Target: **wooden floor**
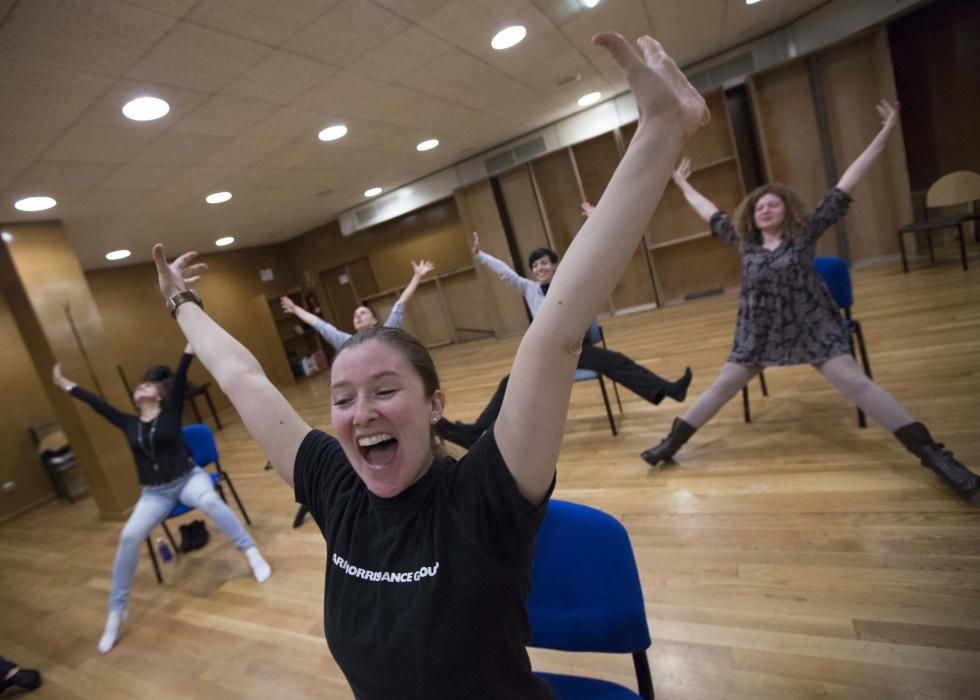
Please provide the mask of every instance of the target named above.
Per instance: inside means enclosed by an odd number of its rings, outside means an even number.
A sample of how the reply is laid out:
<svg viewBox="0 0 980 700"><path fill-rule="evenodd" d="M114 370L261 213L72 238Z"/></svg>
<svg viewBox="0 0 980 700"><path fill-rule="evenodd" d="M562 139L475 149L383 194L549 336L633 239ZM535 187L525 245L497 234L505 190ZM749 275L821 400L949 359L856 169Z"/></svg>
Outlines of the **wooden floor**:
<svg viewBox="0 0 980 700"><path fill-rule="evenodd" d="M980 698L980 507L958 501L881 428L857 429L854 412L813 369L802 367L768 371L770 397L764 399L753 385L754 423L743 424L740 401L733 401L680 452L677 465L658 473L648 469L637 453L658 441L682 407L670 401L656 408L625 392L621 435L611 437L594 382L576 386L554 496L595 506L619 516L630 532L641 572L653 645L649 652L658 699L690 700L732 698ZM256 524L251 528L275 571L261 587L248 576L246 563L219 532L206 548L165 569L166 585L157 586L145 554L134 581L129 621L118 647L105 657L96 650L106 611L109 574L120 525L99 521L92 501L69 505L53 503L0 527L0 653L43 671L45 684L35 698L345 698L350 693L321 636L325 544L312 523L294 531L292 492L262 467L265 460L235 418L219 436L221 454ZM897 262L856 274L856 315L864 324L876 379L968 464L980 468L980 266L965 273L953 261L903 275ZM729 295L605 321L609 344L670 378L693 367L692 398L707 388L730 349L737 297ZM517 339L471 343L436 351L452 417L473 419L510 363ZM632 683L629 658L531 652L537 668L580 672ZM328 426L328 381L321 376L289 391L287 396L313 424Z"/></svg>

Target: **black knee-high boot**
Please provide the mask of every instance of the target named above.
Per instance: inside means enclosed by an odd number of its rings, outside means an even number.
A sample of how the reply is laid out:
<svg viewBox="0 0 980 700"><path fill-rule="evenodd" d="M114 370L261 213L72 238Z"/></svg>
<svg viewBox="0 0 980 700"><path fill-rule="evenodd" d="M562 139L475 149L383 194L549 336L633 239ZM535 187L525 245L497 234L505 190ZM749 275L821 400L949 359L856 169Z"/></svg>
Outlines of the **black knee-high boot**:
<svg viewBox="0 0 980 700"><path fill-rule="evenodd" d="M922 465L934 472L958 494L965 497L969 497L980 492L980 477L969 470L955 458L951 452L945 449L944 444L935 442L926 427L921 422L914 422L901 427L894 433L896 437L907 449L921 460Z"/></svg>
<svg viewBox="0 0 980 700"><path fill-rule="evenodd" d="M690 438L696 432L696 428L680 418L675 418L670 432L658 445L643 452L640 456L652 466L656 466L662 461L670 460L673 456Z"/></svg>

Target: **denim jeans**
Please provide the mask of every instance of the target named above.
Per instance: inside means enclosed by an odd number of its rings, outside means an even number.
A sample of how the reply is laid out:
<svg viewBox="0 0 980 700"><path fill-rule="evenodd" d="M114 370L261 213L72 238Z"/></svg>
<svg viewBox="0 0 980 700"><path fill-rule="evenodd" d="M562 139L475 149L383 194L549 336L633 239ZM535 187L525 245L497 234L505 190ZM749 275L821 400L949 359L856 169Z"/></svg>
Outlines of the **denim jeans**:
<svg viewBox="0 0 980 700"><path fill-rule="evenodd" d="M239 550L244 551L256 544L233 512L216 493L210 475L200 467L195 467L183 476L167 484L143 487L141 495L121 534L113 568L110 598L110 612L126 607L131 584L139 558L141 545L155 526L164 520L175 505L179 502L202 511L231 539Z"/></svg>

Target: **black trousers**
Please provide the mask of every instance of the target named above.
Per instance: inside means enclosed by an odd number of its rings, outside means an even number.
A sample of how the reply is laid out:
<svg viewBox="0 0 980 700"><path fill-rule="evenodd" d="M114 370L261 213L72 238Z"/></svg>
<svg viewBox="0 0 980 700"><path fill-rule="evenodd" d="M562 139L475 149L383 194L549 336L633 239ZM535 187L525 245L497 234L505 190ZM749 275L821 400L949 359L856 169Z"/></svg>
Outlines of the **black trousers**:
<svg viewBox="0 0 980 700"><path fill-rule="evenodd" d="M629 389L641 397L656 405L663 401L670 383L623 354L595 345L583 344L577 368L594 371ZM508 374L501 381L495 393L474 425L483 431L489 428L499 413L509 378Z"/></svg>

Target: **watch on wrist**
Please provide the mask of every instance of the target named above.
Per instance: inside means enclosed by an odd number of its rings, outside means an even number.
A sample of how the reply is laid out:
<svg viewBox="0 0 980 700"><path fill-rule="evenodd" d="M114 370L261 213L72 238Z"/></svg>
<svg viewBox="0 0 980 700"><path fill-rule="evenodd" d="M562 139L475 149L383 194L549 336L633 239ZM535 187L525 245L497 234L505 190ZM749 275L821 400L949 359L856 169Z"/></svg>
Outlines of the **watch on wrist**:
<svg viewBox="0 0 980 700"><path fill-rule="evenodd" d="M203 309L203 303L198 293L194 290L184 290L168 298L166 302L167 306L173 317L175 317L177 308L182 304L188 302L193 302Z"/></svg>

